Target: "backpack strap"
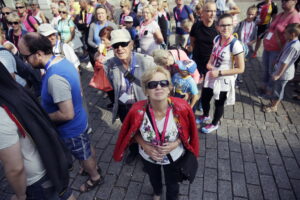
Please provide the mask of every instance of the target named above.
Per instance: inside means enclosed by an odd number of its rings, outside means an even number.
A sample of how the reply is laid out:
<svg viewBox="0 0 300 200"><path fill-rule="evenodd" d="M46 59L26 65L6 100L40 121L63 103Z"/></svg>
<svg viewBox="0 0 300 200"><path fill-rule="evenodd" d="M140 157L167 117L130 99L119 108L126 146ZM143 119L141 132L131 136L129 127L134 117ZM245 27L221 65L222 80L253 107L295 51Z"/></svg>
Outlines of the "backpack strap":
<svg viewBox="0 0 300 200"><path fill-rule="evenodd" d="M64 58L65 56L65 54L63 48L64 43L61 41L60 42L59 46L60 56L61 54Z"/></svg>
<svg viewBox="0 0 300 200"><path fill-rule="evenodd" d="M33 28L35 31L36 33L37 30L33 25L30 20L29 17L32 15L27 15L26 19L31 28Z"/></svg>
<svg viewBox="0 0 300 200"><path fill-rule="evenodd" d="M230 50L231 54L233 54L232 51L233 53L233 48L235 43L237 40L237 39L235 36L230 43Z"/></svg>

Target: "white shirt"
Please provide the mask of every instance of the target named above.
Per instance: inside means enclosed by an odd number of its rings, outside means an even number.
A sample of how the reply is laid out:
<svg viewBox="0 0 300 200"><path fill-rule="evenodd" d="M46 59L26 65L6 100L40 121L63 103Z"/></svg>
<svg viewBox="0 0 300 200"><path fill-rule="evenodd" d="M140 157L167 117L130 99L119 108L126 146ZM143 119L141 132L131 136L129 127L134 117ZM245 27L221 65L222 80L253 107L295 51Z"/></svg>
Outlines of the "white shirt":
<svg viewBox="0 0 300 200"><path fill-rule="evenodd" d="M53 53L56 55L64 55L68 61L69 60L73 65L74 63L75 69L76 67L77 71L80 64L80 62L77 56L74 51L74 50L70 47L71 46L65 43L62 46L62 47L63 54L62 53L61 50L60 40L57 40L57 44L53 47Z"/></svg>
<svg viewBox="0 0 300 200"><path fill-rule="evenodd" d="M255 22L251 21L253 22L249 22L245 21L244 26L243 26L241 31L240 40L245 44L249 43L251 38L252 33L256 25Z"/></svg>
<svg viewBox="0 0 300 200"><path fill-rule="evenodd" d="M146 25L142 24L140 27L139 35L140 43L140 47L142 51L142 53L152 56L152 52L157 49L160 49L160 44L157 44L154 37L154 33L159 30L160 32L160 28L157 22L153 20L152 22Z"/></svg>

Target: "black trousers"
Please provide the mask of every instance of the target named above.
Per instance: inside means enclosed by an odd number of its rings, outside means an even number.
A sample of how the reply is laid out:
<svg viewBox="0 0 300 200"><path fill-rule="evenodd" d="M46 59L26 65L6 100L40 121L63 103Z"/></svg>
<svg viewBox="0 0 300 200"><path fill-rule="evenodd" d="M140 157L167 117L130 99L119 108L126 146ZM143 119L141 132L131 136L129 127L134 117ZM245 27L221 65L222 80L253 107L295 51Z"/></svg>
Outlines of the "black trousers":
<svg viewBox="0 0 300 200"><path fill-rule="evenodd" d="M150 182L153 188L155 196L156 195L161 195L163 186L162 183L162 178L161 167L163 167L166 187L166 200L178 200L179 188L179 184L176 178L177 177L176 175L177 173L175 169L175 164L171 164L160 166L162 165L154 164L143 159L142 160L144 165L144 169L145 171L149 176Z"/></svg>
<svg viewBox="0 0 300 200"><path fill-rule="evenodd" d="M220 92L219 99L220 100L215 100L215 108L214 115L212 123L213 125L217 125L219 121L223 115L224 111L224 105L227 98L227 92ZM203 88L201 98L201 100L203 111L204 116L209 116L210 106L210 102L213 96L213 89L209 88Z"/></svg>
<svg viewBox="0 0 300 200"><path fill-rule="evenodd" d="M119 103L118 109L117 113L122 123L123 123L124 120L127 114L132 106L132 104L124 104L120 102ZM136 154L137 156L138 152L138 144L136 143L132 143L129 147L130 153L132 154Z"/></svg>

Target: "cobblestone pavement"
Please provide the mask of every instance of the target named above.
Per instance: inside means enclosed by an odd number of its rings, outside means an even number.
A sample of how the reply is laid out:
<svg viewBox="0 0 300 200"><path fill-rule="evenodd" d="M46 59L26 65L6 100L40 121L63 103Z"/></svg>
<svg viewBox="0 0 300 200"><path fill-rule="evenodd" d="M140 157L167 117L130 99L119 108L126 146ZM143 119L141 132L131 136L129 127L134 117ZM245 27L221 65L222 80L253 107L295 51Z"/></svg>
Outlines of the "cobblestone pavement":
<svg viewBox="0 0 300 200"><path fill-rule="evenodd" d="M280 106L277 113L261 113L261 104L269 101L259 99L255 94L259 79L262 73L259 61L255 59L248 62L243 76L244 82L237 91L237 104L225 108L225 112L219 131L207 135L199 133L200 147L199 167L196 178L193 184L183 183L180 187L180 200L221 199L251 199L255 200L264 199L278 199L287 200L300 199L300 117L299 113L300 109L299 103L291 101L292 87L289 83L285 99ZM111 125L111 112L105 108L109 101L105 98L95 89L88 87L88 82L91 78L92 72L83 69L82 81L85 94L89 105L90 121L93 129L92 142L96 149L97 162L101 167L105 177L105 184L89 192L82 194L78 193L78 188L87 178L77 175L79 164L75 161L75 167L71 174L70 184L79 200L105 199L116 200L144 200L151 199L152 189L150 185L148 176L142 171L142 164L139 159L133 164L127 165L122 162L113 161L112 154L121 124L119 121ZM8 186L1 168L0 177L0 200L8 200L12 190Z"/></svg>

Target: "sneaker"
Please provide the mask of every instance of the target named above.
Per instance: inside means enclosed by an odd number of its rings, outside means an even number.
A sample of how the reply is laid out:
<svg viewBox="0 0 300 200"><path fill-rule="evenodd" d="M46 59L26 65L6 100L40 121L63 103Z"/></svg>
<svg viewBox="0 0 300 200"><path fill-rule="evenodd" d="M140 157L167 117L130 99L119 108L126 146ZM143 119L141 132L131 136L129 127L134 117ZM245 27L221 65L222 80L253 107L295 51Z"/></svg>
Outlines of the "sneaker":
<svg viewBox="0 0 300 200"><path fill-rule="evenodd" d="M199 124L205 123L211 119L209 116L207 116L201 115L200 117L196 119L196 123Z"/></svg>
<svg viewBox="0 0 300 200"><path fill-rule="evenodd" d="M210 133L218 129L219 125L216 125L210 124L206 126L201 129L203 133Z"/></svg>

